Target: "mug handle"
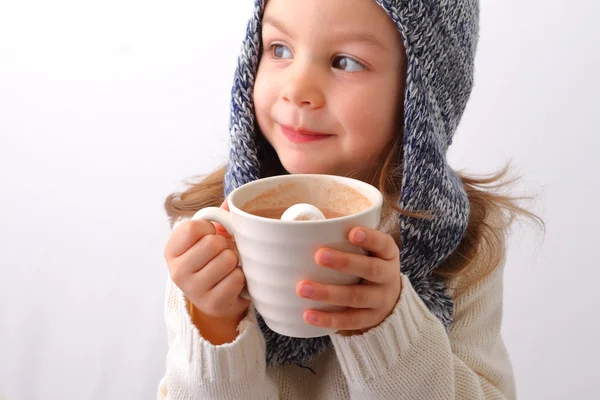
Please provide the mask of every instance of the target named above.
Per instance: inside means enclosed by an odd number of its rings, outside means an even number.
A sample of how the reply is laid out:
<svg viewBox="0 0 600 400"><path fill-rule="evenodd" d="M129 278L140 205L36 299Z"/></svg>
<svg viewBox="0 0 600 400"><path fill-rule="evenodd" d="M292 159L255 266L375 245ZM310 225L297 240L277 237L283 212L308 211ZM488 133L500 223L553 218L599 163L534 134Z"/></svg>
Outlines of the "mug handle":
<svg viewBox="0 0 600 400"><path fill-rule="evenodd" d="M200 210L192 217L192 220L196 220L200 219L212 222L216 222L222 225L232 237L234 237L233 230L233 225L230 213L222 208L214 207L208 207ZM249 293L246 285L240 294L240 297L247 300L251 300ZM241 259L238 251L238 257L240 260L238 266L242 267L241 266Z"/></svg>

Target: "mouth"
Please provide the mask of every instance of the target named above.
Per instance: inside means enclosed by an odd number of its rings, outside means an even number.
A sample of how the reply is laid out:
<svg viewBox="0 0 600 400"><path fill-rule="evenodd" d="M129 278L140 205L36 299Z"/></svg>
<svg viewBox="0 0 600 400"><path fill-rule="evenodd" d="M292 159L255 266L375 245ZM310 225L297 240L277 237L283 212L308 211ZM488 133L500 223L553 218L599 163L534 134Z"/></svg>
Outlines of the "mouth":
<svg viewBox="0 0 600 400"><path fill-rule="evenodd" d="M281 125L281 130L284 136L289 140L294 143L306 143L324 140L335 135L333 135L320 132L312 131L306 129L300 128L294 128L290 126L285 125Z"/></svg>

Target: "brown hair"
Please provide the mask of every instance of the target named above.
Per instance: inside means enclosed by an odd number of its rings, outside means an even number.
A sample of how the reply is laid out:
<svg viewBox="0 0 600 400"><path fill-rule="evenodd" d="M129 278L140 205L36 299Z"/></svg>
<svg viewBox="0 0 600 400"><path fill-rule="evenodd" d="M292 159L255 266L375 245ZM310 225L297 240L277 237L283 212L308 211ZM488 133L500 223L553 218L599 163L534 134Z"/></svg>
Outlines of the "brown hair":
<svg viewBox="0 0 600 400"><path fill-rule="evenodd" d="M518 205L520 198L503 195L502 190L508 188L516 179L506 180L509 169L508 165L499 172L490 176L476 177L459 173L470 203L470 215L465 235L457 248L434 273L441 278L447 280L462 277L461 281L470 284L485 277L496 268L504 255L505 247L504 241L507 230L515 218L522 216L527 217L543 227L541 219ZM165 202L165 208L172 224L180 217L191 216L199 209L210 206L218 206L224 201L224 183L225 167L221 167L195 183L191 183L187 190L169 195ZM378 186L384 197L384 205L402 214L419 218L430 218L428 212L411 212L400 209L397 205L402 179L402 148L400 135L396 135L389 153L380 166ZM270 170L263 169L260 176L280 175L284 172L278 159L270 148L267 165Z"/></svg>

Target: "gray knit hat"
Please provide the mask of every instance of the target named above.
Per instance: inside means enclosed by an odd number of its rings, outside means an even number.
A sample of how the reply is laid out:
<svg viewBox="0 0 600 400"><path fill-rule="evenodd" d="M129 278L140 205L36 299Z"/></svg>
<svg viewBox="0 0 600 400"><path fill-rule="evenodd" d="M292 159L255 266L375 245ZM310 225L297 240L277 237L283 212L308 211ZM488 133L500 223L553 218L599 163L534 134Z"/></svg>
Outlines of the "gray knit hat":
<svg viewBox="0 0 600 400"><path fill-rule="evenodd" d="M469 203L460 179L447 163L446 155L470 94L473 82L473 65L478 36L479 9L477 0L374 0L386 11L398 27L403 39L408 61L404 110L403 151L403 180L399 207L412 211L430 210L435 215L431 220L400 216L401 240L401 268L429 310L447 327L452 321L453 303L442 282L431 273L458 247L466 229L469 213ZM230 153L225 182L225 196L241 185L262 177L262 162L272 152L256 125L252 93L261 54L261 21L267 0L256 0L253 15L247 27L246 37L239 57L232 90L230 136ZM330 342L329 337L306 339L289 338L271 331L258 314L260 324L267 343L267 363L271 365L308 362L325 349Z"/></svg>

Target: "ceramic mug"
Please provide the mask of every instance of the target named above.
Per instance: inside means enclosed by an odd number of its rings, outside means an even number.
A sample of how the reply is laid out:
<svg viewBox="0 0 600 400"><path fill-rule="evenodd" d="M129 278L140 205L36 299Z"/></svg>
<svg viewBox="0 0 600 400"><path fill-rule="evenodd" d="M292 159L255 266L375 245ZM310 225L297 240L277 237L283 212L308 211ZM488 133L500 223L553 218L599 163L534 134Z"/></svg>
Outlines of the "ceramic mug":
<svg viewBox="0 0 600 400"><path fill-rule="evenodd" d="M196 213L192 219L202 219L220 223L235 240L250 297L256 309L262 316L270 329L280 334L292 337L305 338L325 336L335 332L330 329L311 326L304 321L303 314L306 308L336 312L345 308L301 298L295 293L298 282L308 280L326 284L350 285L360 282L358 277L319 266L313 258L318 248L325 247L347 252L360 253L362 249L350 243L348 236L350 230L357 226L375 229L379 224L383 199L379 190L364 182L350 178L326 175L297 174L271 177L250 182L232 191L228 198L229 211L214 207L204 208ZM254 215L264 210L282 210L299 203L310 203L322 210L330 210L345 215L325 220L286 221Z"/></svg>

